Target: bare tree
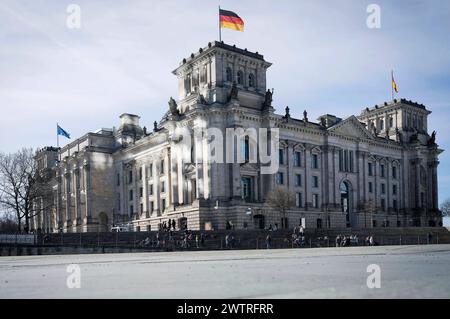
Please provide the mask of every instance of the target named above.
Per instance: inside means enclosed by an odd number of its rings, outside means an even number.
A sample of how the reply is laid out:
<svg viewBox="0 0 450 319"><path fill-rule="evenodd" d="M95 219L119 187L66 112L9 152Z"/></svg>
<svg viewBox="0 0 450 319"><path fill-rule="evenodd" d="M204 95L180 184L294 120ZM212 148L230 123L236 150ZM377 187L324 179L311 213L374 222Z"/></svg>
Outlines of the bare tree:
<svg viewBox="0 0 450 319"><path fill-rule="evenodd" d="M441 204L440 209L442 213L442 217L450 217L450 199L447 199Z"/></svg>
<svg viewBox="0 0 450 319"><path fill-rule="evenodd" d="M20 231L30 232L30 219L49 207L43 207L42 203L48 203L53 201L50 200L51 194L51 185L48 183L51 178L51 174L48 170L40 171L37 168L37 163L32 149L24 148L15 153L9 154L0 153L0 204L6 209L14 212L17 220L17 230Z"/></svg>
<svg viewBox="0 0 450 319"><path fill-rule="evenodd" d="M0 213L0 233L15 233L17 230L17 221L13 213L7 212L2 212L4 213Z"/></svg>
<svg viewBox="0 0 450 319"><path fill-rule="evenodd" d="M274 208L280 211L283 217L283 220L286 220L286 212L290 209L295 205L295 194L291 192L286 188L281 187L277 187L270 191L267 198L267 203ZM287 225L282 225L285 226Z"/></svg>

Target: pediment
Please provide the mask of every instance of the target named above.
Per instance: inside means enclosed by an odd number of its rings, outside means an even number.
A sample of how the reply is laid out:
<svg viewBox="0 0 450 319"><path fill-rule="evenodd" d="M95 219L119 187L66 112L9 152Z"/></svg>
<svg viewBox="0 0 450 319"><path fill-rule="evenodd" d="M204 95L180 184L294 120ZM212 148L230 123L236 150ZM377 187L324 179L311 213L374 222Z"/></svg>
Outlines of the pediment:
<svg viewBox="0 0 450 319"><path fill-rule="evenodd" d="M373 139L373 135L366 129L364 125L360 123L358 119L354 116L352 116L329 128L328 131L339 135L345 136L362 139Z"/></svg>
<svg viewBox="0 0 450 319"><path fill-rule="evenodd" d="M242 164L241 165L241 171L249 172L253 172L258 171L259 168L257 164L255 163L244 163Z"/></svg>

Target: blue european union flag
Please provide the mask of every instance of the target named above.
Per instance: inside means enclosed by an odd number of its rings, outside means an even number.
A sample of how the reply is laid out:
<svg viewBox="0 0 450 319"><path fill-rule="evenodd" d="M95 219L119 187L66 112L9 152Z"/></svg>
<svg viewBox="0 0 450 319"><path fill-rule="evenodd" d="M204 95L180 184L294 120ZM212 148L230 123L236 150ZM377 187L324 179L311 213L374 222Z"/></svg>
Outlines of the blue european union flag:
<svg viewBox="0 0 450 319"><path fill-rule="evenodd" d="M58 125L57 126L57 135L61 135L69 139L70 139L70 134L68 133Z"/></svg>

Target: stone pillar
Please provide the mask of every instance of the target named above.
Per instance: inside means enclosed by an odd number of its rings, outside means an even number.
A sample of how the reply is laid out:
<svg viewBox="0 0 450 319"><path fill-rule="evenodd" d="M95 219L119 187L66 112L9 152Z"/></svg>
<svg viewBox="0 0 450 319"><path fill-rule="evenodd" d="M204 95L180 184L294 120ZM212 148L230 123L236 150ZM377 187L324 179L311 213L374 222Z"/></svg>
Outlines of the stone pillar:
<svg viewBox="0 0 450 319"><path fill-rule="evenodd" d="M159 203L160 199L160 179L159 175L160 171L160 166L161 164L159 159L158 159L153 162L153 186L154 202L153 200L154 206L154 210L157 214L159 217L160 213L159 208L160 207Z"/></svg>
<svg viewBox="0 0 450 319"><path fill-rule="evenodd" d="M145 216L148 216L148 200L149 196L148 189L148 178L147 173L148 167L145 163L141 165L142 173L142 180L143 196L142 200L143 208L143 212L141 213L145 213Z"/></svg>
<svg viewBox="0 0 450 319"><path fill-rule="evenodd" d="M77 226L81 224L82 223L81 216L81 210L80 189L80 171L77 163L73 170L74 180L74 184L75 204L75 212L76 224Z"/></svg>
<svg viewBox="0 0 450 319"><path fill-rule="evenodd" d="M91 200L90 202L91 196L91 184L90 165L89 163L86 159L83 164L83 167L85 179L84 184L85 182L85 217L86 221L85 224L87 223L89 219L92 215L91 208Z"/></svg>
<svg viewBox="0 0 450 319"><path fill-rule="evenodd" d="M71 213L71 202L70 183L70 172L69 172L67 167L66 167L64 172L65 190L65 200L66 198L65 212L66 216L65 221L65 226L67 232L67 227L71 225L72 218Z"/></svg>

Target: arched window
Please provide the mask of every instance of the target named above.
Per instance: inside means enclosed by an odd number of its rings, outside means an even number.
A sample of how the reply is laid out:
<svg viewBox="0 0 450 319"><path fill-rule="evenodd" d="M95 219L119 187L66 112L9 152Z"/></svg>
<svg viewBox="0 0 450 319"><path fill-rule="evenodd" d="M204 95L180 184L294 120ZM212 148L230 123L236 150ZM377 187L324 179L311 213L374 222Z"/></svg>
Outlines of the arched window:
<svg viewBox="0 0 450 319"><path fill-rule="evenodd" d="M228 67L226 70L226 81L231 82L232 82L232 72L231 68Z"/></svg>
<svg viewBox="0 0 450 319"><path fill-rule="evenodd" d="M249 87L255 87L255 78L253 74L249 74L249 80L248 78L249 84L248 83Z"/></svg>
<svg viewBox="0 0 450 319"><path fill-rule="evenodd" d="M202 83L206 83L207 81L207 67L205 64L201 70L200 77L200 82Z"/></svg>
<svg viewBox="0 0 450 319"><path fill-rule="evenodd" d="M243 75L242 71L238 71L237 76L237 84L242 85L243 83Z"/></svg>

